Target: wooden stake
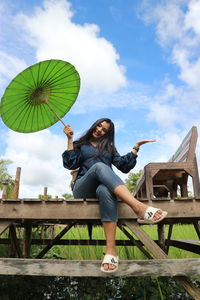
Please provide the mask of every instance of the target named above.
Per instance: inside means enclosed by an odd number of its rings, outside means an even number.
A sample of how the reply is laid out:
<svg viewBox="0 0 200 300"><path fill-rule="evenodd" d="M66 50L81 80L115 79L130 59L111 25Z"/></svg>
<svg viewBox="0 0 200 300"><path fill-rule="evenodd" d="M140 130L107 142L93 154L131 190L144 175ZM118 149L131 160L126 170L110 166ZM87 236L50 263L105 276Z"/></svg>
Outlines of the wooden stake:
<svg viewBox="0 0 200 300"><path fill-rule="evenodd" d="M3 200L7 199L7 194L8 180L4 180L3 185L2 199Z"/></svg>
<svg viewBox="0 0 200 300"><path fill-rule="evenodd" d="M164 224L160 223L159 223L157 227L158 235L158 242L159 246L163 249L164 252L165 250L165 235L164 228Z"/></svg>
<svg viewBox="0 0 200 300"><path fill-rule="evenodd" d="M47 194L48 188L46 187L44 187L44 200L47 200Z"/></svg>
<svg viewBox="0 0 200 300"><path fill-rule="evenodd" d="M30 256L31 245L32 235L32 224L28 223L27 223L24 228L24 238L23 257L25 258L29 258Z"/></svg>
<svg viewBox="0 0 200 300"><path fill-rule="evenodd" d="M20 181L21 169L19 166L16 171L15 182L14 186L14 190L13 195L14 199L18 199L19 195L19 187Z"/></svg>

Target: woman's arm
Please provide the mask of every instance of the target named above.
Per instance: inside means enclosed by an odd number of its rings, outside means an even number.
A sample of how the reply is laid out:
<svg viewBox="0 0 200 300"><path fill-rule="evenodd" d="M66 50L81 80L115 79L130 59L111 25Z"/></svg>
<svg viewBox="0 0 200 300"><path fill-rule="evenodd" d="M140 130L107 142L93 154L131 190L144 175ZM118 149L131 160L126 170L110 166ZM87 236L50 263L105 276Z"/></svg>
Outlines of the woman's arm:
<svg viewBox="0 0 200 300"><path fill-rule="evenodd" d="M124 173L128 173L136 164L137 152L139 151L139 147L144 144L147 143L151 142L155 142L156 140L152 139L154 140L146 140L138 141L130 152L125 155L121 156L120 155L116 150L114 153L112 163L114 165L120 170Z"/></svg>
<svg viewBox="0 0 200 300"><path fill-rule="evenodd" d="M73 130L71 126L68 125L64 127L64 132L67 136L68 139L67 144L67 150L72 150L74 149L73 142Z"/></svg>
<svg viewBox="0 0 200 300"><path fill-rule="evenodd" d="M68 125L64 127L64 132L67 136L68 139L67 144L67 148L62 155L63 161L63 166L68 169L73 170L78 168L81 166L83 159L81 151L79 147L74 147L73 140L73 130L71 126Z"/></svg>
<svg viewBox="0 0 200 300"><path fill-rule="evenodd" d="M132 148L131 152L133 152L133 154L137 155L138 152L141 145L151 142L156 142L156 139L153 139L149 140L143 140L136 142L133 148Z"/></svg>

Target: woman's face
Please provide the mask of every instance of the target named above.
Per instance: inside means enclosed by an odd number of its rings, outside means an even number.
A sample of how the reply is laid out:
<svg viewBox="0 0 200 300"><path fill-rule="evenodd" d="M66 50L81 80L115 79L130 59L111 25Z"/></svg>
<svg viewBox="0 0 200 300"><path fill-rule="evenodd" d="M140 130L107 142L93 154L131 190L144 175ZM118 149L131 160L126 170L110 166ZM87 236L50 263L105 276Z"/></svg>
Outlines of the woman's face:
<svg viewBox="0 0 200 300"><path fill-rule="evenodd" d="M104 135L108 132L110 128L110 124L108 122L104 121L102 122L96 126L95 130L93 131L92 135L94 139L97 139Z"/></svg>

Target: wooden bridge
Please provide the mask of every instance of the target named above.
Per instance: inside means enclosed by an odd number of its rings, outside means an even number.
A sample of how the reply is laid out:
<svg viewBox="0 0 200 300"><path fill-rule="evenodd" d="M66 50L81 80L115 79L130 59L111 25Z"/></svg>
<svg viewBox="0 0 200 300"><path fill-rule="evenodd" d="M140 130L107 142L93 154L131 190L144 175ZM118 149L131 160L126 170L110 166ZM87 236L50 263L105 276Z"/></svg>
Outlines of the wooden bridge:
<svg viewBox="0 0 200 300"><path fill-rule="evenodd" d="M200 258L190 259L171 259L168 255L169 247L171 246L200 254L200 241L183 240L175 240L171 239L174 224L192 224L200 240L200 185L195 151L197 139L197 130L194 126L188 134L175 154L169 162L163 163L151 163L144 168L144 172L137 186L135 193L138 199L148 204L168 211L167 218L157 225L158 240L153 241L137 223L137 217L127 205L119 201L119 219L118 226L129 239L125 241L117 240L116 245L129 245L138 247L149 260L138 260L120 261L119 270L112 276L174 276L183 288L195 299L200 299L200 292L188 277L200 274ZM47 199L47 192L45 188L43 199L35 199L31 198L19 199L20 167L16 173L14 195L14 199L8 199L6 193L6 182L0 202L0 234L9 229L9 238L0 238L0 244L9 244L12 249L12 257L0 258L0 274L13 275L71 276L108 276L100 271L100 261L92 261L46 260L42 257L55 245L106 245L104 240L93 240L92 235L93 225L100 224L99 205L97 199ZM35 227L52 225L61 223L63 228L58 235L51 239L32 239L32 232ZM89 240L77 240L61 239L72 227L79 225L87 225L89 236ZM43 245L43 249L30 259L30 252L32 245ZM188 177L192 179L194 194L190 196L188 190ZM17 235L17 228L23 228L24 232L23 239ZM167 235L164 234L164 227L166 223L170 226ZM177 194L180 188L180 195Z"/></svg>

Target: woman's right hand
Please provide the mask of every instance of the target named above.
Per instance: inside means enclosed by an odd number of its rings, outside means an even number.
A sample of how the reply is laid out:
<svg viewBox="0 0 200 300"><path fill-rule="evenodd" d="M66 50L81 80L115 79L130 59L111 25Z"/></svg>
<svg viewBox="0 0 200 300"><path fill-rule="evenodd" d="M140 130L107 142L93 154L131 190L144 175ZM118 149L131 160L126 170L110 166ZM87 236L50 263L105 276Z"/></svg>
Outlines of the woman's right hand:
<svg viewBox="0 0 200 300"><path fill-rule="evenodd" d="M64 132L67 136L68 138L72 138L74 133L72 127L70 125L66 125L64 128Z"/></svg>

